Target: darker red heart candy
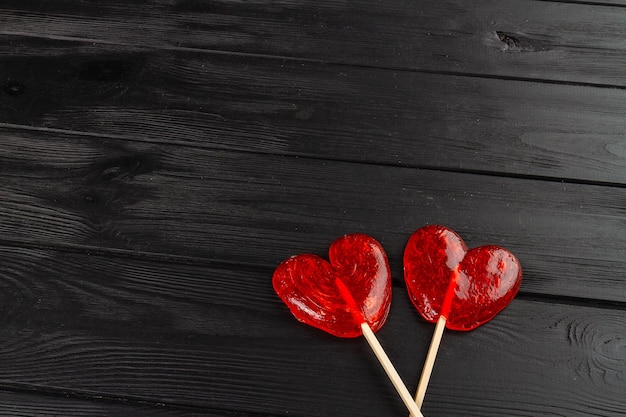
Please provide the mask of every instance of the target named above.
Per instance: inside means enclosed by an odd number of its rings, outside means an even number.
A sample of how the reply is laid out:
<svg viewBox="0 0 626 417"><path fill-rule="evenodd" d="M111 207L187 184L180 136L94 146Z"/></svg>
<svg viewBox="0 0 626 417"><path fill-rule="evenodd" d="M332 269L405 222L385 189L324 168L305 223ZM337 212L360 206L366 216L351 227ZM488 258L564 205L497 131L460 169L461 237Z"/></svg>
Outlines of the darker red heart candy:
<svg viewBox="0 0 626 417"><path fill-rule="evenodd" d="M411 300L422 316L430 322L436 322L441 314L446 318L446 327L455 330L471 330L490 320L509 304L517 293L521 284L522 271L518 259L506 249L491 245L478 247L470 250L456 232L443 226L431 225L417 230L410 237L404 252L404 266L405 280Z"/></svg>
<svg viewBox="0 0 626 417"><path fill-rule="evenodd" d="M272 279L274 290L298 320L339 337L357 337L363 334L360 326L364 319L375 332L381 328L387 318L391 301L391 277L386 254L378 241L364 234L350 234L342 237L333 242L329 249L329 262L316 255L310 254L296 255L284 261L276 268ZM349 293L346 298L345 292L346 288Z"/></svg>

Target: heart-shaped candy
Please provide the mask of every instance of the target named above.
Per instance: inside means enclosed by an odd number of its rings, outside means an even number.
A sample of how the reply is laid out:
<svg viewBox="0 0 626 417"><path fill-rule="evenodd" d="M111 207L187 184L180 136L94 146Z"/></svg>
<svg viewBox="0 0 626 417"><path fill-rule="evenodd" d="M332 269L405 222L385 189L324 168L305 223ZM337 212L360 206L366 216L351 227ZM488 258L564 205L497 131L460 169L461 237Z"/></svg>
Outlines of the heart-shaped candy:
<svg viewBox="0 0 626 417"><path fill-rule="evenodd" d="M469 250L459 235L451 229L436 225L430 225L419 229L412 234L408 241L404 255L404 268L405 280L410 298L421 315L430 322L436 322L440 315L446 316L446 327L455 330L471 330L492 319L511 302L520 288L522 273L518 259L506 249L491 245L479 247Z"/></svg>
<svg viewBox="0 0 626 417"><path fill-rule="evenodd" d="M364 319L375 332L381 328L387 318L391 301L391 277L386 254L380 243L371 237L363 234L350 234L342 237L333 242L329 249L329 262L316 255L304 254L293 256L284 261L276 268L272 279L274 290L298 320L339 337L357 337L362 335L361 324ZM346 298L346 291L350 292ZM357 307L361 311L354 311Z"/></svg>

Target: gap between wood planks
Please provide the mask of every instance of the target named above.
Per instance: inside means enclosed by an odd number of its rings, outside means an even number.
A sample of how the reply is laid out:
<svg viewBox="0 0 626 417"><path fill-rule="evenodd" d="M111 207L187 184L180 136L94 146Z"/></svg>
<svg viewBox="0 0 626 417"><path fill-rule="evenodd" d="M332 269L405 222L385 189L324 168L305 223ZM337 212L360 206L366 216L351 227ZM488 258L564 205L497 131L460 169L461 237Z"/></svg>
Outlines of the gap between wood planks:
<svg viewBox="0 0 626 417"><path fill-rule="evenodd" d="M543 175L521 174L509 172L434 166L423 164L397 163L372 161L303 154L294 152L272 152L260 150L248 150L226 146L212 145L202 146L181 142L153 139L150 143L193 149L226 151L243 154L262 155L283 156L313 160L329 161L367 165L384 166L394 168L403 168L433 171L507 178L533 180L559 183L609 187L614 188L626 188L626 183L611 181L591 180ZM105 134L90 132L13 124L0 122L0 128L49 133L57 133L87 138L113 139L131 143L146 143L146 141L122 135Z"/></svg>
<svg viewBox="0 0 626 417"><path fill-rule="evenodd" d="M575 4L588 5L593 6L612 7L625 8L626 4L623 3L618 0L614 2L609 1L575 0L535 0L538 1L548 3L556 3Z"/></svg>
<svg viewBox="0 0 626 417"><path fill-rule="evenodd" d="M273 414L243 412L175 402L165 402L143 397L108 395L99 392L78 390L52 386L47 386L0 380L0 413L3 405L9 406L9 402L3 397L7 394L16 394L16 404L29 403L31 411L39 410L43 413L49 413L48 407L54 409L54 414L62 411L64 407L69 408L61 415L81 416L88 412L90 416L108 416L112 415L121 416L153 416L158 417L162 415L169 417L222 417L269 417ZM63 399L59 404L58 399ZM15 411L15 405L11 410ZM103 406L98 408L97 404Z"/></svg>
<svg viewBox="0 0 626 417"><path fill-rule="evenodd" d="M144 261L167 264L216 268L222 269L235 267L238 271L265 271L269 278L275 268L270 265L259 263L246 263L239 261L232 261L200 257L141 251L133 251L120 249L80 245L56 244L42 244L34 241L20 240L0 239L0 247L36 249L62 253L86 255L110 259L115 258ZM620 301L540 293L521 289L516 298L550 304L555 304L575 306L583 306L603 309L618 310L626 310L626 301ZM398 289L405 288L402 280L396 279L391 282L393 287Z"/></svg>
<svg viewBox="0 0 626 417"><path fill-rule="evenodd" d="M278 55L199 48L174 46L162 46L158 47L137 45L133 43L114 42L95 38L83 38L67 36L39 36L25 32L0 31L0 35L5 35L50 40L56 40L72 42L123 46L127 47L140 48L144 51L159 51L157 50L188 52L220 56L226 55L278 61L297 62L340 67L402 72L452 76L510 81L533 82L542 84L561 85L626 90L626 85L619 85L607 83L588 82L568 80L562 80L545 78L487 74L460 71L432 70L421 68L408 68L400 66L386 65L374 65L362 63L347 63L339 61ZM492 35L500 37L500 33L506 34L506 32L494 31Z"/></svg>

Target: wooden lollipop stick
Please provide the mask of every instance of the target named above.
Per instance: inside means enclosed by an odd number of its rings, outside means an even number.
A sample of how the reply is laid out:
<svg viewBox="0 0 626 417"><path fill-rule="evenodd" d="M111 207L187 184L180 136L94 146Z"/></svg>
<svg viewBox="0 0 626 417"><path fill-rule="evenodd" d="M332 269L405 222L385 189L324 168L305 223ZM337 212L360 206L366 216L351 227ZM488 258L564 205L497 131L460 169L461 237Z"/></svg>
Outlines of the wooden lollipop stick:
<svg viewBox="0 0 626 417"><path fill-rule="evenodd" d="M437 322L426 359L418 385L415 401L418 407L422 407L426 391L432 372L435 361L446 324L446 316L441 315ZM415 417L412 413L409 417Z"/></svg>
<svg viewBox="0 0 626 417"><path fill-rule="evenodd" d="M410 413L415 417L423 417L423 415L411 396L405 385L374 334L369 325L365 322L362 322L361 328L366 339L388 376Z"/></svg>
<svg viewBox="0 0 626 417"><path fill-rule="evenodd" d="M426 391L431 375L440 344L446 325L447 317L450 313L454 296L454 289L455 289L459 273L458 266L452 271L452 278L446 290L440 313L431 342L425 363L420 378L415 398L416 403L421 409ZM410 414L410 417L417 417Z"/></svg>
<svg viewBox="0 0 626 417"><path fill-rule="evenodd" d="M400 377L369 325L365 320L361 311L349 290L338 277L335 281L338 289L342 297L348 306L351 313L355 321L359 322L363 334L374 353L409 411L415 417L423 417L423 416Z"/></svg>

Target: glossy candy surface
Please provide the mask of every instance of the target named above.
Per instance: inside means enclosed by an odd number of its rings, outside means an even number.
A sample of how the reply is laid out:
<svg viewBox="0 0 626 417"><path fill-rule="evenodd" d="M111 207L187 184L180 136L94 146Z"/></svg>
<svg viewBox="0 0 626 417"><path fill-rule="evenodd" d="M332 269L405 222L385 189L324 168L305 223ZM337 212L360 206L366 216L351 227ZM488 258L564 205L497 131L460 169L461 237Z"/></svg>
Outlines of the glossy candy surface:
<svg viewBox="0 0 626 417"><path fill-rule="evenodd" d="M329 249L329 262L314 254L302 254L291 257L284 261L276 268L272 279L274 290L298 320L339 337L357 337L362 335L360 324L365 320L375 332L381 328L387 318L391 301L391 277L386 254L378 241L364 234L350 234L342 237L333 242Z"/></svg>
<svg viewBox="0 0 626 417"><path fill-rule="evenodd" d="M436 322L440 315L446 316L446 327L455 330L471 330L490 320L509 304L517 293L521 284L522 272L518 259L506 249L491 245L478 247L470 250L456 232L443 226L431 225L417 230L410 237L404 252L404 268L405 280L411 300L422 316L430 322Z"/></svg>

